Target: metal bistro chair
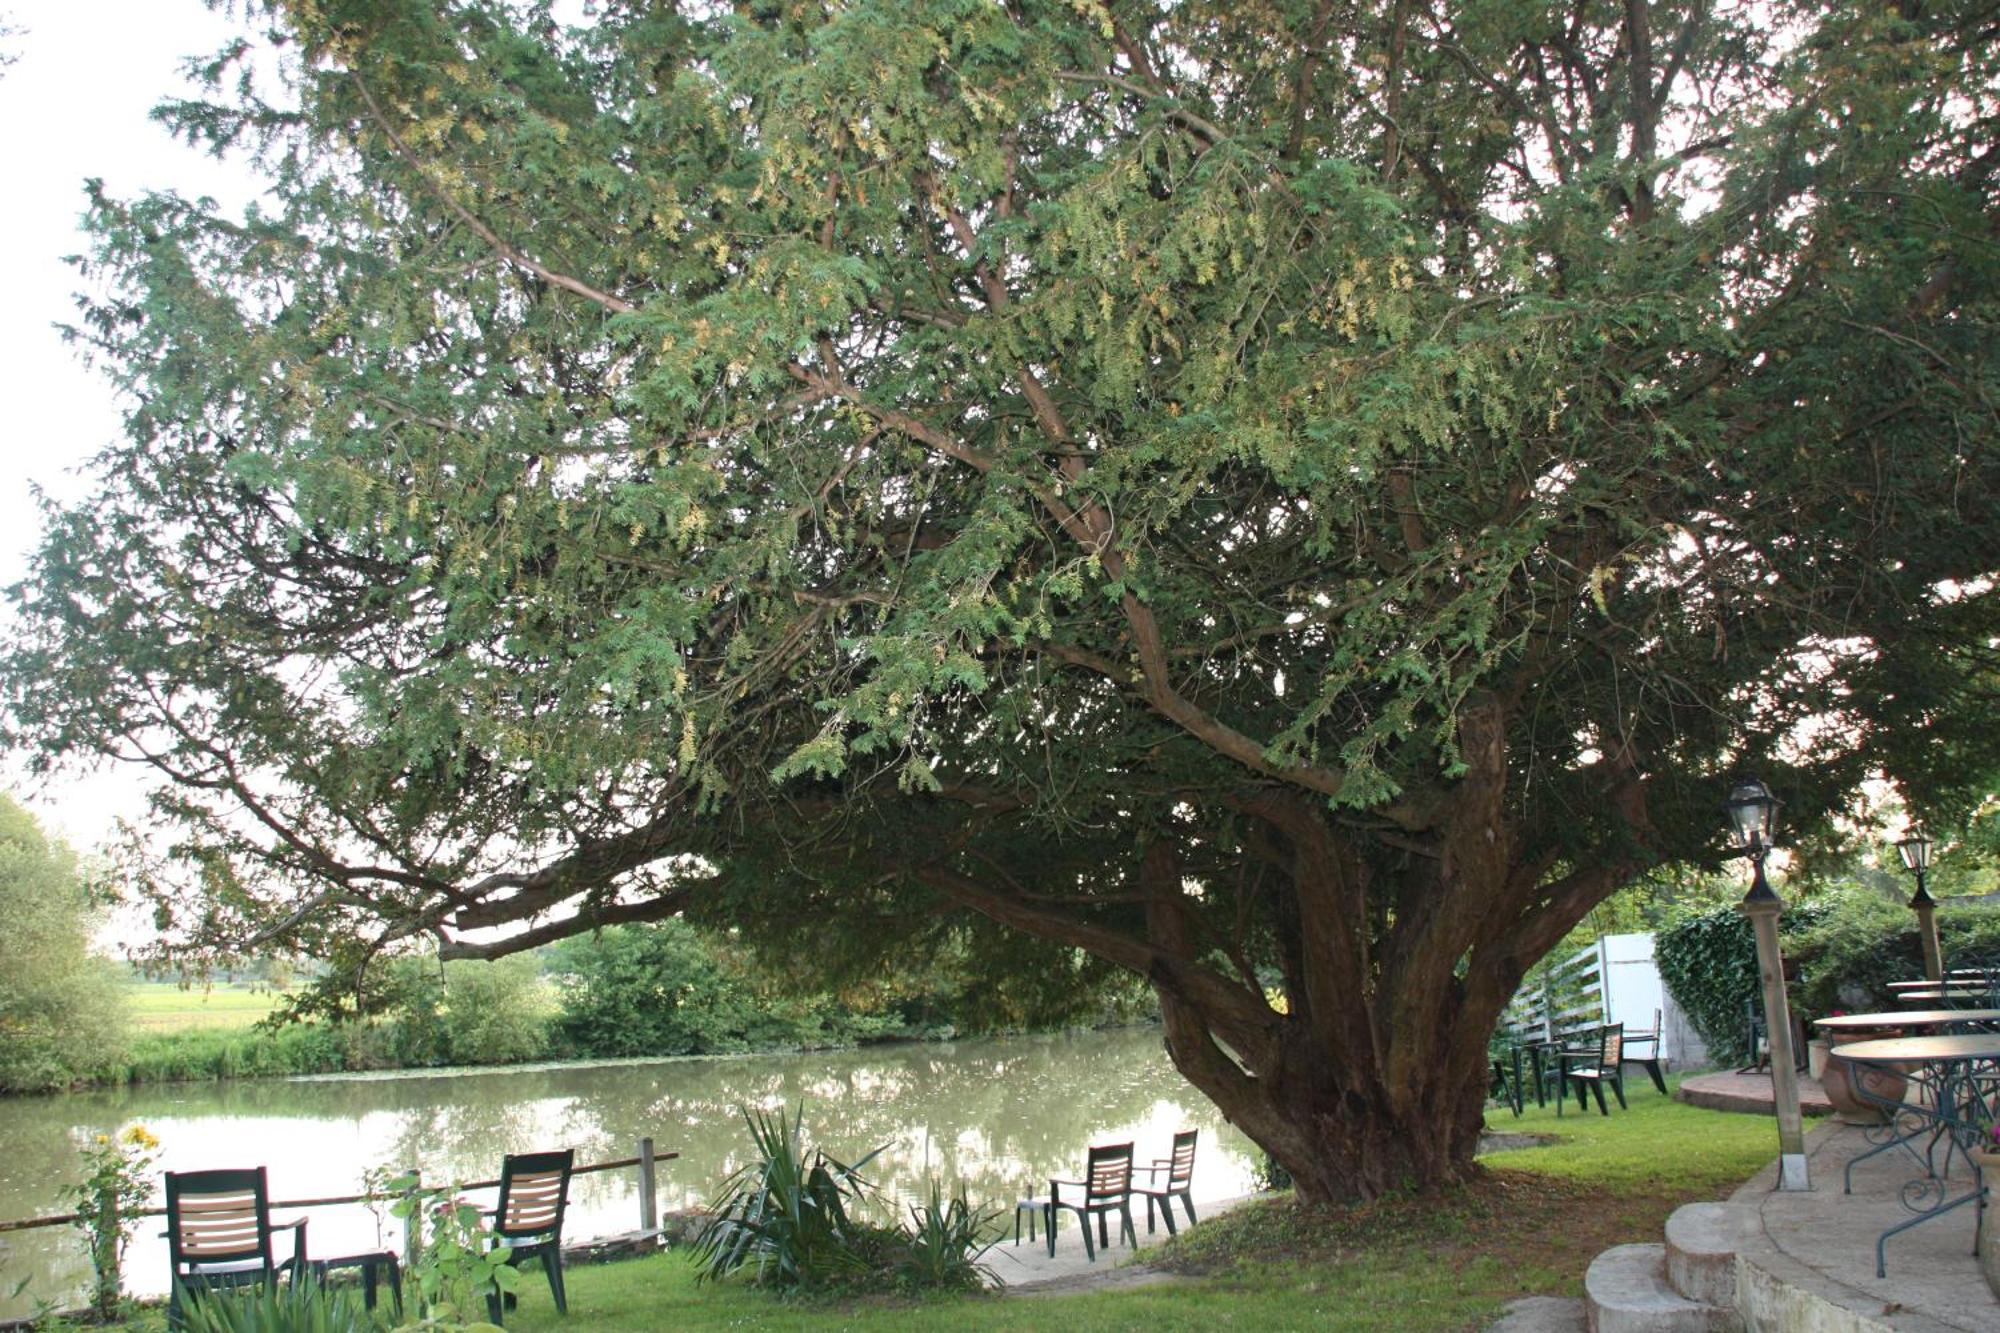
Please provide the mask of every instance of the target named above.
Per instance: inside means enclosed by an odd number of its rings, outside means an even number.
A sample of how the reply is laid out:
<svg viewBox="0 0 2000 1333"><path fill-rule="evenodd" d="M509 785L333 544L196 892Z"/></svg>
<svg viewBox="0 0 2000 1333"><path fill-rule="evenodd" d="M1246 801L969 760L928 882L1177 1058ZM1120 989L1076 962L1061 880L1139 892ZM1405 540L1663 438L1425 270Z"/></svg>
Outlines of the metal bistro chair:
<svg viewBox="0 0 2000 1333"><path fill-rule="evenodd" d="M306 1219L275 1224L270 1220L266 1168L164 1172L168 1243L171 1266L169 1325L180 1327L180 1295L213 1287L232 1287L276 1281L279 1274L289 1271L294 1281L307 1265ZM276 1261L273 1233L282 1230L294 1231L291 1258Z"/></svg>
<svg viewBox="0 0 2000 1333"><path fill-rule="evenodd" d="M493 1215L497 1248L507 1249L506 1263L516 1266L530 1258L540 1258L558 1312L567 1315L566 1295L561 1265L562 1228L575 1150L563 1150L504 1157L498 1204ZM490 1323L501 1325L503 1305L513 1305L514 1297L492 1292L487 1295Z"/></svg>
<svg viewBox="0 0 2000 1333"><path fill-rule="evenodd" d="M1149 1236L1155 1232L1154 1213L1156 1203L1170 1236L1177 1235L1172 1202L1177 1196L1181 1201L1191 1227L1197 1220L1191 1197L1192 1174L1199 1130L1186 1130L1174 1134L1170 1157L1156 1160L1148 1167L1134 1168L1135 1172L1145 1174L1154 1183L1149 1186L1135 1185L1132 1192L1145 1198ZM1159 1183L1161 1172L1166 1174L1164 1187Z"/></svg>
<svg viewBox="0 0 2000 1333"><path fill-rule="evenodd" d="M1049 1256L1055 1255L1057 1225L1061 1210L1076 1212L1081 1224L1087 1258L1094 1263L1096 1248L1091 1239L1091 1219L1096 1218L1101 1244L1109 1245L1108 1214L1115 1210L1121 1217L1121 1231L1130 1247L1137 1249L1136 1233L1130 1209L1134 1152L1132 1143L1092 1146L1088 1151L1084 1181L1051 1179L1045 1216ZM1060 1190L1066 1185L1084 1190L1080 1201L1065 1201Z"/></svg>

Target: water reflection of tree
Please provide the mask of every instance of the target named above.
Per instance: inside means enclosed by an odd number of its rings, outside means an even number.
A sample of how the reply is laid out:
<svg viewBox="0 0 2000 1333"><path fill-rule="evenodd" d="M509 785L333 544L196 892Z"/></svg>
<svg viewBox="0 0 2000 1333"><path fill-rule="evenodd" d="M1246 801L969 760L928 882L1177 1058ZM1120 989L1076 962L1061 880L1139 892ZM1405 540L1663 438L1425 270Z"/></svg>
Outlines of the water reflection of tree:
<svg viewBox="0 0 2000 1333"><path fill-rule="evenodd" d="M0 1139L0 1217L58 1211L61 1190L76 1173L76 1134L136 1121L184 1126L166 1145L171 1167L255 1165L242 1155L254 1144L282 1141L289 1150L271 1166L279 1193L354 1193L371 1165L417 1166L434 1183L492 1178L505 1152L571 1145L583 1162L630 1156L641 1134L680 1156L659 1169L663 1207L707 1201L727 1172L744 1163L749 1144L737 1107L806 1105L806 1131L811 1141L848 1158L888 1144L869 1175L891 1195L915 1196L926 1176L963 1184L973 1201L1007 1205L1054 1174L1075 1174L1088 1144L1123 1126L1147 1125L1137 1144L1141 1158L1166 1152L1168 1134L1184 1125L1203 1129L1203 1173L1226 1190L1240 1189L1249 1149L1213 1107L1171 1069L1154 1031L1124 1031L764 1056L703 1058L594 1067L527 1068L465 1075L261 1081L10 1099ZM631 1173L621 1171L579 1181L577 1199L595 1226L627 1228L636 1222ZM18 1278L25 1264L58 1264L64 1287L83 1277L81 1256L64 1233L33 1233L39 1240L17 1245L7 1264ZM261 1138L229 1129L256 1124Z"/></svg>

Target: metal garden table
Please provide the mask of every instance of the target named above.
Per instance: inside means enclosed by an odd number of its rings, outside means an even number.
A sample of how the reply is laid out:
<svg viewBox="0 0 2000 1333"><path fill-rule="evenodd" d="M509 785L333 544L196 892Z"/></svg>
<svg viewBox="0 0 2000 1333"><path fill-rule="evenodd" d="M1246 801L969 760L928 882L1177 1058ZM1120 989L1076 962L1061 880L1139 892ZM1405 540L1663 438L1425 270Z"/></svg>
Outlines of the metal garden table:
<svg viewBox="0 0 2000 1333"><path fill-rule="evenodd" d="M1925 1169L1925 1175L1902 1186L1901 1201L1915 1216L1884 1231L1876 1242L1878 1277L1886 1276L1885 1246L1889 1237L1982 1198L1984 1190L1980 1172L1965 1151L1979 1143L1995 1120L1996 1100L2000 1100L2000 1032L1895 1038L1858 1042L1842 1048L1842 1056L1852 1063L1907 1077L1907 1087L1893 1098L1881 1095L1865 1080L1856 1080L1856 1090L1888 1111L1892 1127L1907 1122L1912 1131L1875 1150L1879 1153L1929 1131L1932 1140L1923 1155L1909 1149ZM1950 1197L1949 1175L1953 1154L1964 1157L1973 1177L1973 1188L1957 1197ZM1938 1144L1945 1146L1941 1170L1936 1158Z"/></svg>
<svg viewBox="0 0 2000 1333"><path fill-rule="evenodd" d="M2000 1023L2000 1009L1955 1010L1940 1009L1834 1015L1814 1021L1813 1026L1826 1035L1869 1033L1882 1037L1929 1030L1982 1030ZM1885 1124L1886 1115L1876 1102L1864 1101L1855 1087L1856 1073L1845 1059L1846 1046L1830 1046L1820 1083L1842 1122L1870 1127ZM1895 1144L1893 1140L1854 1160L1864 1160ZM1901 1089L1890 1086L1879 1090L1886 1096L1896 1096Z"/></svg>

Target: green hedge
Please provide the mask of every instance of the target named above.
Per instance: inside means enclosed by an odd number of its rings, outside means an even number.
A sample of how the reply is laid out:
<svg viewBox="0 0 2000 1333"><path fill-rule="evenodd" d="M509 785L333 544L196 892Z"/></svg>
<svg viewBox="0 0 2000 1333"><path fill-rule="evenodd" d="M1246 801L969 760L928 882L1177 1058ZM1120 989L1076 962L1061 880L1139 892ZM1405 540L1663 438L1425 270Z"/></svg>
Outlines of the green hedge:
<svg viewBox="0 0 2000 1333"><path fill-rule="evenodd" d="M1746 1008L1757 1001L1761 990L1751 922L1732 905L1700 913L1656 934L1655 961L1663 982L1703 1039L1713 1063L1740 1064L1750 1058L1746 1046ZM1792 940L1804 928L1817 924L1827 909L1820 903L1806 903L1787 910L1780 922L1781 945L1790 953Z"/></svg>
<svg viewBox="0 0 2000 1333"><path fill-rule="evenodd" d="M1923 976L1921 944L1914 912L1868 887L1848 884L1787 908L1779 926L1789 979L1788 996L1795 1013L1806 1021L1840 1011L1859 1012L1894 1009L1894 995L1886 983ZM1715 1064L1746 1062L1745 1006L1758 1001L1760 991L1753 936L1747 918L1734 906L1698 914L1656 934L1655 957L1663 981L1702 1037ZM1983 903L1957 903L1939 908L1939 933L1946 960L1979 956L2000 957L2000 906Z"/></svg>
<svg viewBox="0 0 2000 1333"><path fill-rule="evenodd" d="M1922 949L1916 914L1906 906L1855 886L1830 896L1827 916L1787 944L1788 954L1798 961L1801 979L1794 991L1795 1003L1810 1018L1838 1011L1859 1012L1894 1009L1894 995L1887 982L1923 976ZM1938 929L1946 967L1956 959L2000 957L2000 906L1978 903L1953 903L1938 910Z"/></svg>

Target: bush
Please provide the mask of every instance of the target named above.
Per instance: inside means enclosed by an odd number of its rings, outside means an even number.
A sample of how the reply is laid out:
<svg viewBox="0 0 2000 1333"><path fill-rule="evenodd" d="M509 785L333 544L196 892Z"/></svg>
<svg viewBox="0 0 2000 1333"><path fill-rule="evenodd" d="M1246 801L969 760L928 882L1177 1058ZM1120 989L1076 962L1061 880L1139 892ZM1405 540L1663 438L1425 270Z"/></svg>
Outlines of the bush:
<svg viewBox="0 0 2000 1333"><path fill-rule="evenodd" d="M1908 907L1862 884L1847 884L1788 908L1779 922L1789 978L1788 997L1796 1015L1808 1021L1838 1011L1892 1010L1895 998L1886 983L1923 976L1922 952L1916 916ZM1690 1018L1717 1063L1747 1061L1745 1007L1761 999L1752 928L1742 913L1732 906L1694 916L1656 935L1655 958L1665 985ZM1945 905L1938 912L1939 932L1948 967L1953 958L2000 954L2000 907L1970 902Z"/></svg>
<svg viewBox="0 0 2000 1333"><path fill-rule="evenodd" d="M750 1267L760 1282L780 1287L821 1288L860 1278L867 1273L883 1238L850 1221L850 1208L862 1200L868 1187L858 1172L883 1149L875 1149L850 1166L817 1149L807 1150L802 1137L803 1106L789 1120L781 1109L776 1115L742 1107L757 1156L726 1179L711 1218L694 1243L699 1278L714 1281Z"/></svg>
<svg viewBox="0 0 2000 1333"><path fill-rule="evenodd" d="M1825 916L1787 942L1787 954L1798 962L1801 980L1796 992L1799 1008L1811 1018L1840 1010L1855 1012L1894 1009L1894 995L1887 982L1923 976L1923 952L1917 916L1908 906L1859 885L1842 888L1824 898ZM1940 941L1947 968L1958 958L2000 956L2000 909L1980 902L1941 906L1937 914Z"/></svg>
<svg viewBox="0 0 2000 1333"><path fill-rule="evenodd" d="M346 1025L351 1068L502 1064L533 1060L547 1054L553 1006L544 989L535 957L523 954L491 962L456 960L440 966L434 957L410 956L398 958L373 975L367 1008L374 1022Z"/></svg>
<svg viewBox="0 0 2000 1333"><path fill-rule="evenodd" d="M944 1201L940 1184L932 1180L927 1203L909 1205L911 1222L898 1266L902 1285L914 1289L940 1291L971 1291L983 1289L994 1281L993 1273L979 1260L993 1243L994 1223L1001 1214L998 1208L973 1210L962 1191Z"/></svg>
<svg viewBox="0 0 2000 1333"><path fill-rule="evenodd" d="M1746 1011L1761 998L1761 986L1751 923L1736 906L1699 913L1655 935L1655 960L1663 982L1701 1036L1713 1060L1725 1064L1748 1060ZM1792 906L1780 920L1781 942L1789 957L1792 938L1824 917L1828 909L1817 901Z"/></svg>
<svg viewBox="0 0 2000 1333"><path fill-rule="evenodd" d="M781 995L759 987L754 971L724 950L721 941L682 920L641 927L616 927L566 941L553 952L550 965L561 997L556 1039L566 1054L587 1057L711 1054L789 1047L825 1047L908 1035L908 1030L894 1014L853 1014L824 996Z"/></svg>
<svg viewBox="0 0 2000 1333"><path fill-rule="evenodd" d="M742 1107L757 1157L728 1178L710 1219L694 1241L699 1279L716 1280L749 1268L762 1284L789 1289L866 1291L903 1290L973 1291L983 1289L993 1277L979 1259L992 1244L998 1210L974 1210L961 1192L945 1201L941 1185L930 1182L928 1203L910 1205L908 1229L873 1224L853 1216L870 1191L859 1171L883 1149L875 1149L850 1166L802 1143L802 1108L788 1119L782 1110L775 1116Z"/></svg>
<svg viewBox="0 0 2000 1333"><path fill-rule="evenodd" d="M47 837L32 816L12 799L0 795L0 953L0 1092L34 1091L67 1086L123 1050L127 1025L112 963L89 954L90 930L99 905L78 871L75 856L59 841Z"/></svg>

